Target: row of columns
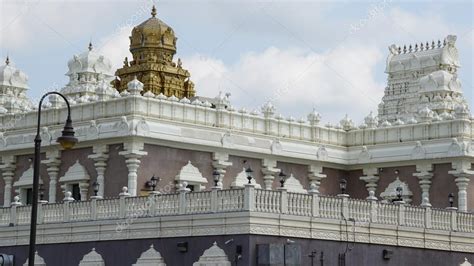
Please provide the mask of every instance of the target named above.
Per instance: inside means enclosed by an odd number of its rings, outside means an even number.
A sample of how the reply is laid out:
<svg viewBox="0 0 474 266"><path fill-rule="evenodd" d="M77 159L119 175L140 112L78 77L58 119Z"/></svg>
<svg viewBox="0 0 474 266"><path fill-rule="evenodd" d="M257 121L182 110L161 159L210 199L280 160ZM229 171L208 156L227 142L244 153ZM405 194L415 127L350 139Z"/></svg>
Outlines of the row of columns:
<svg viewBox="0 0 474 266"><path fill-rule="evenodd" d="M138 191L137 178L137 172L141 162L140 159L148 154L144 149L144 142L133 140L124 143L123 150L118 153L126 158L125 162L128 170L127 179L127 185L131 196L136 196ZM452 162L453 171L447 172L456 177L455 181L458 188L458 207L460 211L467 211L467 188L470 178L474 173L471 169L471 161L462 159ZM104 186L105 172L109 155L109 147L105 144L93 145L93 153L87 157L94 160L94 164L97 174L97 181L100 185L98 193L99 197L104 195ZM46 165L48 174L50 178L49 189L49 202L53 203L56 202L56 189L60 163L61 154L59 150L46 150L46 159L41 162ZM11 202L12 181L16 167L16 158L12 155L2 156L0 167L5 184L4 193L4 206L9 206ZM420 163L416 165L416 172L412 175L419 179L419 183L422 191L422 199L429 199L429 192L433 175L433 165L430 163ZM263 175L264 189L271 190L275 176L281 171L277 167L277 159L263 158L261 170ZM366 182L366 187L369 195L367 199L373 199L379 179L378 167L363 167L363 175L359 178ZM229 154L224 152L214 152L212 156L212 164L214 168L220 175L220 180L218 186L222 188L222 180L226 172L226 168L233 164L229 161ZM327 177L323 173L323 166L319 163L308 165L308 177L310 186L313 191L319 191L321 180ZM422 204L429 204L429 201Z"/></svg>
<svg viewBox="0 0 474 266"><path fill-rule="evenodd" d="M452 170L447 173L455 177L455 182L458 189L458 209L463 212L467 211L467 188L471 177L474 176L474 172L471 168L471 160L460 159L452 162ZM422 206L431 206L429 201L430 197L429 193L433 176L433 164L429 163L420 163L416 165L416 172L412 175L418 178L420 187L422 192L421 198L423 199ZM359 179L366 182L366 187L369 195L366 199L373 199L377 188L377 184L380 178L379 175L379 169L375 167L365 167L363 170L363 175Z"/></svg>

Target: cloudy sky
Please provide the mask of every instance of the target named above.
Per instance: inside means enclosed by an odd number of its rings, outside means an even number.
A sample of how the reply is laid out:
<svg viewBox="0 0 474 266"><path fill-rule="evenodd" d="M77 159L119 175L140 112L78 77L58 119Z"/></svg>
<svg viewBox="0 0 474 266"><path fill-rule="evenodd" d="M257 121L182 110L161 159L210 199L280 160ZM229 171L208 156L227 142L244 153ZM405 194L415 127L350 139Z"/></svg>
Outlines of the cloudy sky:
<svg viewBox="0 0 474 266"><path fill-rule="evenodd" d="M473 17L474 9L472 1L399 1L395 0L363 1L275 0L271 1L201 0L104 0L100 1L84 0L0 0L0 55L3 61L8 53L12 62L29 75L30 97L36 100L44 91L59 89L66 84L67 61L75 54L85 51L90 40L98 50L109 58L117 68L121 66L124 57L129 56L128 47L131 28L150 17L151 6L156 3L159 17L174 29L178 37L178 56L182 59L184 68L189 69L199 95L213 97L220 91L231 93L231 101L236 108L257 109L270 99L277 108L277 113L297 118L305 116L314 108L323 115L323 121L337 123L346 113L358 123L372 110L376 111L386 83L385 62L389 45L393 43L400 45L442 39L449 34L456 34L462 68L459 73L465 96L474 107L473 68Z"/></svg>

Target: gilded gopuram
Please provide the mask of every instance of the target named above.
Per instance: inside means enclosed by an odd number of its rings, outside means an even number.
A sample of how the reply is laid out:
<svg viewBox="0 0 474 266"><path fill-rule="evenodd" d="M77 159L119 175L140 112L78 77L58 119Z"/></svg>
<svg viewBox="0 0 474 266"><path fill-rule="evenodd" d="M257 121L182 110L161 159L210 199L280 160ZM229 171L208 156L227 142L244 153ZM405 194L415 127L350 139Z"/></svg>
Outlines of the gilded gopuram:
<svg viewBox="0 0 474 266"><path fill-rule="evenodd" d="M177 39L172 28L156 17L157 12L155 7L153 7L150 18L139 25L133 28L130 38L130 51L133 57L132 62L126 57L122 68L118 69L115 74L118 77L114 83L115 88L120 92L127 89L127 83L136 78L144 84L144 88L143 93L150 91L157 95L161 93L168 97L174 96L180 99L185 97L190 98L195 96L194 84L190 80L190 72L182 68L182 64L179 58L176 63L172 61L177 49L176 47Z"/></svg>

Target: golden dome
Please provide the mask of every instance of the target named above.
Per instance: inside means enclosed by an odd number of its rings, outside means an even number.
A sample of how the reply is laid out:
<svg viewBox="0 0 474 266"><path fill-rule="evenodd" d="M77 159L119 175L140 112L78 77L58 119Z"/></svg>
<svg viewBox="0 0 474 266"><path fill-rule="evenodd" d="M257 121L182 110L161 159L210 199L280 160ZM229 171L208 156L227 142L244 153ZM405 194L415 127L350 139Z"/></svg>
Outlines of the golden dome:
<svg viewBox="0 0 474 266"><path fill-rule="evenodd" d="M145 48L155 48L168 50L174 54L176 51L176 39L173 29L165 23L156 17L156 9L153 5L153 8L151 14L153 16L139 25L133 28L130 39L131 43L130 50L133 54L133 51L138 49Z"/></svg>
<svg viewBox="0 0 474 266"><path fill-rule="evenodd" d="M151 17L139 25L133 28L130 38L130 51L133 57L131 61L125 58L123 67L115 71L118 78L114 81L114 85L119 92L127 89L127 84L136 78L143 84L143 93L150 91L157 95L161 93L167 97L174 96L178 98L192 98L195 94L194 85L190 79L190 73L183 67L180 58L175 63L173 58L176 53L176 43L177 39L172 28L156 17L156 8L153 6Z"/></svg>

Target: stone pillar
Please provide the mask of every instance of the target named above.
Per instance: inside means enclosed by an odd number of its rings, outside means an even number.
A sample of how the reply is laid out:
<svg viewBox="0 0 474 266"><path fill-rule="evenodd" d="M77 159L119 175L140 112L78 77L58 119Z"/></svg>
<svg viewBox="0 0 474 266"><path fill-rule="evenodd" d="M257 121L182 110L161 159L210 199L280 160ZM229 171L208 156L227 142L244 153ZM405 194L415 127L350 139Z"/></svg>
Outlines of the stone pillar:
<svg viewBox="0 0 474 266"><path fill-rule="evenodd" d="M322 165L316 164L312 164L308 166L308 174L309 184L312 191L319 194L319 190L321 182L321 180L327 177L327 175L322 173L323 169Z"/></svg>
<svg viewBox="0 0 474 266"><path fill-rule="evenodd" d="M272 185L276 174L280 172L280 169L276 168L275 168L277 164L277 161L273 159L263 159L262 162L262 170L264 182L264 188L267 190L272 190Z"/></svg>
<svg viewBox="0 0 474 266"><path fill-rule="evenodd" d="M57 187L57 180L59 171L59 167L61 162L60 157L60 151L56 149L57 150L46 151L46 159L41 162L47 166L47 171L50 179L49 186L49 202L51 203L55 203L56 201Z"/></svg>
<svg viewBox="0 0 474 266"><path fill-rule="evenodd" d="M418 164L416 165L416 169L417 173L412 174L419 179L419 183L422 191L421 199L422 197L422 206L429 206L431 205L429 199L430 199L429 194L429 193L431 182L433 175L432 170L433 172L433 165L430 163L421 163L423 164Z"/></svg>
<svg viewBox="0 0 474 266"><path fill-rule="evenodd" d="M380 178L378 172L378 168L374 167L366 167L368 168L363 168L363 176L359 177L361 181L362 180L366 182L366 186L369 196L365 199L371 200L375 200L377 199L375 195L376 190L377 188L377 184Z"/></svg>
<svg viewBox="0 0 474 266"><path fill-rule="evenodd" d="M219 174L219 178L218 187L222 189L223 187L223 179L226 172L227 167L232 165L232 163L228 161L229 157L229 153L219 152L215 152L211 155L213 160L212 164L214 168Z"/></svg>
<svg viewBox="0 0 474 266"><path fill-rule="evenodd" d="M2 156L1 159L2 165L1 163L0 168L2 173L2 177L4 181L5 185L4 190L4 202L3 200L4 207L10 207L12 194L11 195L12 189L12 182L16 167L16 160L15 156L11 155L7 156Z"/></svg>
<svg viewBox="0 0 474 266"><path fill-rule="evenodd" d="M124 151L118 153L126 158L126 163L128 170L128 190L131 196L137 196L137 172L141 162L140 159L142 156L147 155L147 152L143 151L144 143L137 141L131 141L124 143Z"/></svg>
<svg viewBox="0 0 474 266"><path fill-rule="evenodd" d="M99 190L97 194L97 195L102 197L104 196L105 184L105 172L107 165L107 161L109 157L108 152L108 146L105 144L99 144L93 146L93 154L92 154L87 157L94 160L94 164L97 174L97 183L99 183Z"/></svg>
<svg viewBox="0 0 474 266"><path fill-rule="evenodd" d="M463 212L467 212L467 188L470 178L474 175L474 171L469 169L471 169L471 162L468 160L461 160L456 161L452 162L452 167L454 170L447 172L456 177L455 181L458 188L458 207L459 211Z"/></svg>

